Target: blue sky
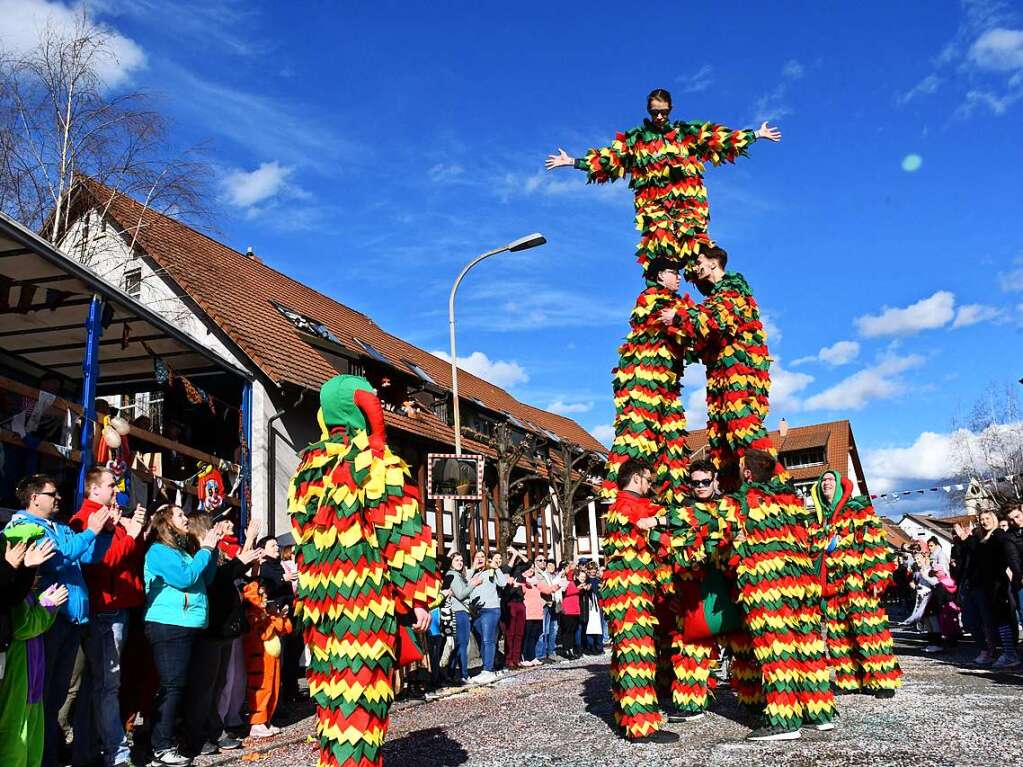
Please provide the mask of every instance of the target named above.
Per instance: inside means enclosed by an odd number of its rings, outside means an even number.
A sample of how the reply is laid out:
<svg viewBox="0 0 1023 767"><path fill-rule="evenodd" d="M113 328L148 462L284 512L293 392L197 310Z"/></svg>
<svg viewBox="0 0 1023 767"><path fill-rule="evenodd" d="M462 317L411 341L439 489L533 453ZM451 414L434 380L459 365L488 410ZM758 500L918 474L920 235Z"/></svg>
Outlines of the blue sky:
<svg viewBox="0 0 1023 767"><path fill-rule="evenodd" d="M1023 156L1023 8L990 0L962 3L900 2L665 5L647 21L619 3L433 3L168 3L103 1L90 4L92 19L112 33L120 57L109 73L116 86L155 90L180 147L206 140L217 172L219 237L240 251L250 244L266 262L373 316L381 326L430 350L446 349L446 294L460 266L478 253L534 230L547 234L547 247L493 258L472 273L459 293L459 350L524 401L565 412L605 440L612 413L608 375L640 282L629 189L586 186L579 171L543 172L543 156L561 146L576 155L642 120L645 93L657 86L673 91L676 119L710 119L739 129L769 118L785 133L781 145L759 144L737 165L708 171L713 234L750 281L768 319L775 364L771 425L784 415L792 425L849 417L867 465L872 491L929 486L947 478L953 421L992 384L1012 383L1023 374L1018 356L1023 308L1023 238L1019 189ZM0 0L8 46L30 35L31 19L69 17L68 5L44 0ZM695 429L702 414L699 370L685 376ZM944 507L928 495L914 509Z"/></svg>

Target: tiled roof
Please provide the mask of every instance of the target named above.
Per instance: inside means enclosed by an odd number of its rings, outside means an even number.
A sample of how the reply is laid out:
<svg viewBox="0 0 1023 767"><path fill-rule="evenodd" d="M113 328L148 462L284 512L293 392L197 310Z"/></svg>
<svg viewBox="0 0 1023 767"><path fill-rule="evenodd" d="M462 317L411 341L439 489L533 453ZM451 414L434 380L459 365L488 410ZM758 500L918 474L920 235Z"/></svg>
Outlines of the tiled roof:
<svg viewBox="0 0 1023 767"><path fill-rule="evenodd" d="M886 518L882 518L883 524L887 539L888 544L899 549L904 544L912 542L912 538L908 535L896 524L891 520Z"/></svg>
<svg viewBox="0 0 1023 767"><path fill-rule="evenodd" d="M347 349L363 354L355 338L373 345L395 367L409 373L405 360L418 364L439 386L450 388L450 364L381 329L369 317L169 217L147 209L133 199L117 193L109 207L109 216L123 229L133 229L141 219L137 243L270 380L316 389L337 372L326 356L301 338L293 325L269 301L274 300L325 325ZM606 452L605 448L575 421L519 402L506 391L460 369L459 386L461 397L478 399L489 409L506 412L592 451ZM109 188L88 179L83 182L93 197L106 203L113 193Z"/></svg>

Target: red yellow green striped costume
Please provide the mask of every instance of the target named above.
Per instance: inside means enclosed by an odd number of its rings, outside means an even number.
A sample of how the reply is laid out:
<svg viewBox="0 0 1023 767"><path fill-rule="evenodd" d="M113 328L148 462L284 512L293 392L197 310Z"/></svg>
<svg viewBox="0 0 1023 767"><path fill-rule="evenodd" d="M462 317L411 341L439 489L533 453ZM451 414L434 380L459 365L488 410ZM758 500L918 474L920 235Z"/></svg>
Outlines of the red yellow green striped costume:
<svg viewBox="0 0 1023 767"><path fill-rule="evenodd" d="M609 146L590 150L574 164L577 168L586 171L589 183L613 182L629 175L629 185L634 191L636 228L642 233L636 257L643 267L660 256L688 271L699 250L711 244L708 237L709 209L703 175L707 162L717 165L733 161L745 153L757 137L752 130L734 130L708 122L672 122L659 127L646 119L642 126L617 134Z"/></svg>
<svg viewBox="0 0 1023 767"><path fill-rule="evenodd" d="M823 586L823 608L827 627L826 642L834 671L836 688L843 691L863 691L894 690L901 686L902 673L896 658L886 612L880 605L880 596L888 586L895 566L889 554L883 526L867 497L853 494L852 482L832 469L820 478L811 491L817 513L817 526L814 537ZM827 501L820 486L824 476L829 473L835 477L837 489L834 501Z"/></svg>
<svg viewBox="0 0 1023 767"><path fill-rule="evenodd" d="M770 383L770 360L766 338L757 303L744 276L735 272L727 272L702 303L696 305L688 295L679 299L669 333L679 345L687 347L691 356L701 360L707 368L708 452L718 469L720 486L726 491L735 489L739 484L738 461L747 448L756 448L776 453L763 423L768 411Z"/></svg>
<svg viewBox="0 0 1023 767"><path fill-rule="evenodd" d="M399 630L398 616L428 605L437 595L439 586L434 543L429 527L422 522L416 490L407 484L408 467L385 446L382 405L365 378L339 375L322 386L320 397L321 441L306 448L290 488L289 511L297 544L296 559L300 574L295 612L311 654L308 676L311 696L318 709L319 767L366 767L383 765L381 750L387 729Z"/></svg>
<svg viewBox="0 0 1023 767"><path fill-rule="evenodd" d="M814 566L810 538L811 514L789 487L775 480L768 484L746 483L734 494L721 500L715 519L707 527L704 539L697 533L673 537L676 558L684 565L700 560L720 548L735 575L738 601L744 612L745 627L751 637L753 654L759 666L764 700L764 717L768 724L790 730L798 729L803 723L824 723L834 717L834 702L822 632L820 580Z"/></svg>
<svg viewBox="0 0 1023 767"><path fill-rule="evenodd" d="M657 669L655 595L658 589L656 572L658 561L655 555L656 542L635 525L641 519L656 516L664 510L652 501L627 491L620 491L605 516L604 556L605 564L601 593L612 644L611 670L610 674L615 720L627 738L643 737L659 730L663 722L654 685Z"/></svg>
<svg viewBox="0 0 1023 767"><path fill-rule="evenodd" d="M648 281L648 286L639 296L630 318L630 332L619 349L619 362L613 373L613 387L616 415L614 424L615 438L610 450L602 494L613 500L617 487L618 469L630 458L642 461L652 467L654 494L668 503L682 499L686 490L685 482L688 452L686 448L686 420L680 393L682 351L669 339L659 318L659 312L679 299L674 292Z"/></svg>
<svg viewBox="0 0 1023 767"><path fill-rule="evenodd" d="M683 559L684 565L674 560L676 583L671 606L674 630L671 636L671 653L674 676L671 689L673 708L683 713L699 713L707 709L715 682L711 672L720 645L731 652L730 681L738 701L752 709L763 705L759 666L753 653L752 639L743 627L738 607L733 605L735 584L725 574L727 563L721 560L721 549L714 546L704 548L712 530L718 529L719 500L697 501L689 498L685 504L668 507L666 516L669 528L662 545L662 553L671 559L674 552Z"/></svg>

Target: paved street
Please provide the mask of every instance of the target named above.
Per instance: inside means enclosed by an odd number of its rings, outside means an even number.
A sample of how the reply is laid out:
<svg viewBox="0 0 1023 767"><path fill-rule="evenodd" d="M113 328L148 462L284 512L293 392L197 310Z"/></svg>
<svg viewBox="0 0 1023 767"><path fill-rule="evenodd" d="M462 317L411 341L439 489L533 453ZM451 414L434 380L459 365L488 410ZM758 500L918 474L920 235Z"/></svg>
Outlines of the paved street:
<svg viewBox="0 0 1023 767"><path fill-rule="evenodd" d="M906 683L893 702L858 695L840 697L840 728L830 733L805 733L798 742L753 745L743 740L752 723L727 689L720 690L711 715L697 723L669 725L683 737L672 746L635 746L612 734L607 657L553 665L518 674L494 684L426 703L407 703L396 706L385 752L388 767L455 767L510 767L516 765L574 767L637 767L649 765L712 765L720 767L839 765L910 765L914 767L1023 764L1023 695L1023 673L999 673L975 669L968 661L976 654L972 646L942 659L922 655L922 640L905 635L900 643ZM315 750L307 740L313 729L309 719L294 724L272 742L251 745L260 752L214 756L196 763L207 766L237 763L241 760L260 765L298 767L315 764Z"/></svg>

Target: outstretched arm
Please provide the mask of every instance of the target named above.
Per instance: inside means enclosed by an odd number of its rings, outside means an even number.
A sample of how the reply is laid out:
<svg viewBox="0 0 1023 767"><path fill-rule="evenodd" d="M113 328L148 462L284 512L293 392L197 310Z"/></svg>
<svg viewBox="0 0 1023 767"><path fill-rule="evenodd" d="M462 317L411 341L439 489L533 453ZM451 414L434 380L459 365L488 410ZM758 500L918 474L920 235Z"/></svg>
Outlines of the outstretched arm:
<svg viewBox="0 0 1023 767"><path fill-rule="evenodd" d="M758 139L765 139L771 141L780 141L781 135L778 129L770 128L765 121L758 130L734 130L724 126L712 123L690 124L695 133L695 151L705 160L717 166L725 162L733 162L739 157L747 154L749 146Z"/></svg>
<svg viewBox="0 0 1023 767"><path fill-rule="evenodd" d="M549 156L544 166L549 170L559 167L571 166L586 171L588 183L601 183L612 182L623 177L631 167L632 161L631 153L624 135L619 133L608 147L589 149L583 157L577 159L570 156L562 149L558 149L558 154Z"/></svg>

